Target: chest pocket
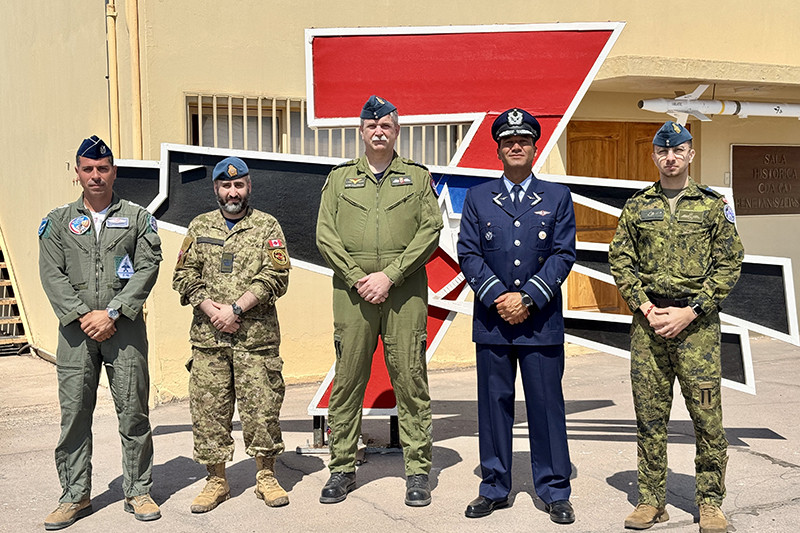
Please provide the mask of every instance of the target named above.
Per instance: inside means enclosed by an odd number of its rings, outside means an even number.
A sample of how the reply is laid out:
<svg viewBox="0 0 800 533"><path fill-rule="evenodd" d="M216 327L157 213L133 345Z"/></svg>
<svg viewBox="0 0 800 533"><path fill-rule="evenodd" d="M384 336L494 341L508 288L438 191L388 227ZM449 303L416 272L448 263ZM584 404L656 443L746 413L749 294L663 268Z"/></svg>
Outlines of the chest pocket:
<svg viewBox="0 0 800 533"><path fill-rule="evenodd" d="M546 217L537 216L533 221L530 227L530 231L527 239L531 248L541 251L544 250L552 250L553 246L553 233L555 226L555 216L544 216Z"/></svg>
<svg viewBox="0 0 800 533"><path fill-rule="evenodd" d="M385 212L387 219L387 223L391 229L390 233L395 249L406 248L416 234L419 224L419 204L417 196L414 192L409 190L404 196L392 202L386 207ZM404 186L398 188L403 192L411 187Z"/></svg>
<svg viewBox="0 0 800 533"><path fill-rule="evenodd" d="M487 251L498 251L503 245L503 239L505 232L501 224L495 220L481 220L479 223L479 237L481 245L481 249Z"/></svg>
<svg viewBox="0 0 800 533"><path fill-rule="evenodd" d="M712 228L708 221L707 211L694 211L680 210L675 213L677 240L676 254L680 258L684 273L689 276L704 276L711 263L711 236Z"/></svg>
<svg viewBox="0 0 800 533"><path fill-rule="evenodd" d="M347 251L359 251L363 250L364 235L366 231L366 224L369 210L370 209L346 193L341 193L339 198L337 209L335 225L338 231L344 246Z"/></svg>

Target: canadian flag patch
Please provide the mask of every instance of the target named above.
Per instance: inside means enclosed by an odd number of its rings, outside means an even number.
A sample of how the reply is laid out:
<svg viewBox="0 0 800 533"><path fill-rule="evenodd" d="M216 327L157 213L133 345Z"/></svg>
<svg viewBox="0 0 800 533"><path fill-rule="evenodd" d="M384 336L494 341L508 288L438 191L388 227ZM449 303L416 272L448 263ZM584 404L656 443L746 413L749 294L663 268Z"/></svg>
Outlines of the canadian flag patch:
<svg viewBox="0 0 800 533"><path fill-rule="evenodd" d="M282 240L278 239L270 239L268 242L270 248L279 248L284 246Z"/></svg>

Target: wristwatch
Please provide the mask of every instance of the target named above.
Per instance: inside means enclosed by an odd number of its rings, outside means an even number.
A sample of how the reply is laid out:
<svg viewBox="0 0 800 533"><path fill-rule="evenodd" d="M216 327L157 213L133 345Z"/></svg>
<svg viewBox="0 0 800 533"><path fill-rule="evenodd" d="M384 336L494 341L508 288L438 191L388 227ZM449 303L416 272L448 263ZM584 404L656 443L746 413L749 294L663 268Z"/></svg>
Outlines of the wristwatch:
<svg viewBox="0 0 800 533"><path fill-rule="evenodd" d="M115 321L120 317L120 313L119 310L109 307L106 310L107 314L110 319Z"/></svg>
<svg viewBox="0 0 800 533"><path fill-rule="evenodd" d="M243 311L241 307L235 302L231 304L234 315L239 316Z"/></svg>
<svg viewBox="0 0 800 533"><path fill-rule="evenodd" d="M525 305L528 310L532 310L535 308L535 304L532 299L527 293L523 292L521 292L521 300L523 305Z"/></svg>
<svg viewBox="0 0 800 533"><path fill-rule="evenodd" d="M690 306L692 310L695 314L696 316L700 316L703 312L703 310L699 303L696 303Z"/></svg>

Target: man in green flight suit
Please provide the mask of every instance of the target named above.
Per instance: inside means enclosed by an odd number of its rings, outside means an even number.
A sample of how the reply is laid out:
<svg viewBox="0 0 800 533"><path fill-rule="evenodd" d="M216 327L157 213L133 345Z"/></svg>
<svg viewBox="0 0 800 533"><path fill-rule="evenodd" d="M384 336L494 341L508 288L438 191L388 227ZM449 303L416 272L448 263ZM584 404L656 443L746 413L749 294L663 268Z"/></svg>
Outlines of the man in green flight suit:
<svg viewBox="0 0 800 533"><path fill-rule="evenodd" d="M382 98L371 96L362 109L360 131L366 155L333 168L323 188L316 231L317 246L333 272L333 304L336 365L328 413L331 432L330 479L321 491L320 503L340 503L354 487L357 440L360 433L364 392L370 375L372 357L380 335L383 342L387 366L397 402L400 436L407 479L405 503L410 506L426 506L431 500L428 476L431 466L431 413L426 364L427 287L426 262L437 246L439 233L443 225L430 175L425 167L395 154L394 148L400 129L396 107Z"/></svg>
<svg viewBox="0 0 800 533"><path fill-rule="evenodd" d="M39 263L42 286L59 320L57 367L61 413L61 435L55 451L56 464L62 487L61 503L45 520L45 530L55 530L65 528L92 511L90 498L91 492L92 420L101 365L105 366L118 417L123 451L123 475L124 509L144 521L159 519L161 511L149 494L152 483L153 443L148 414L149 379L147 355L148 346L142 308L156 280L161 259L161 245L155 218L140 206L121 199L113 191L116 169L111 151L100 138L93 136L83 141L76 154L76 172L84 193L76 201L53 210L43 219L39 229L40 258Z"/></svg>
<svg viewBox="0 0 800 533"><path fill-rule="evenodd" d="M654 136L652 157L660 173L660 181L634 195L625 203L609 253L611 271L621 294L634 314L631 335L631 381L637 422L638 460L638 506L625 520L625 528L644 529L669 519L665 506L667 425L673 398L673 384L676 376L693 423L696 439L696 502L700 509L700 533L724 533L728 523L720 508L725 494L724 476L727 459L727 442L722 422L721 393L721 359L719 305L733 288L740 274L744 251L736 229L734 212L723 196L709 188L700 186L689 177L689 166L695 154L690 133L681 125L668 121Z"/></svg>
<svg viewBox="0 0 800 533"><path fill-rule="evenodd" d="M208 512L230 497L230 488L226 478L225 462L233 459L234 441L231 435L234 406L238 403L247 455L255 457L257 467L255 495L271 507L288 505L289 497L274 476L275 459L284 449L279 422L279 415L285 392L282 370L283 362L279 353L280 331L275 303L288 289L290 262L282 230L275 217L248 206L252 186L248 166L240 158L228 157L217 163L212 174L213 188L220 208L198 216L190 223L173 276L173 288L181 294L181 305L192 305L194 312L190 333L192 348L189 389L194 445L194 459L208 468L207 484L191 504L192 513Z"/></svg>

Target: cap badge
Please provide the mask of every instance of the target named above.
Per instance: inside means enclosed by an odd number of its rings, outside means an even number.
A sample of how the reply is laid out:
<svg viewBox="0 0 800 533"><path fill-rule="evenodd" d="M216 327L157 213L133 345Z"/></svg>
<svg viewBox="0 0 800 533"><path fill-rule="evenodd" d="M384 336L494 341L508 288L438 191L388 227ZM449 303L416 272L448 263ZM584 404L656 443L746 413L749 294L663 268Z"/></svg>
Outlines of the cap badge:
<svg viewBox="0 0 800 533"><path fill-rule="evenodd" d="M518 126L522 124L523 120L523 114L519 110L515 109L513 111L509 112L507 118L507 122L509 126Z"/></svg>
<svg viewBox="0 0 800 533"><path fill-rule="evenodd" d="M238 175L238 171L234 165L233 164L229 164L227 168L227 173L229 177L233 178L237 176Z"/></svg>
<svg viewBox="0 0 800 533"><path fill-rule="evenodd" d="M381 105L385 104L385 100L384 100L381 98L376 96L376 99Z"/></svg>
<svg viewBox="0 0 800 533"><path fill-rule="evenodd" d="M101 154L105 154L106 152L106 147L105 145L101 145L99 148L99 150Z"/></svg>
<svg viewBox="0 0 800 533"><path fill-rule="evenodd" d="M675 133L681 133L681 129L679 125L675 123L673 123L672 126Z"/></svg>

